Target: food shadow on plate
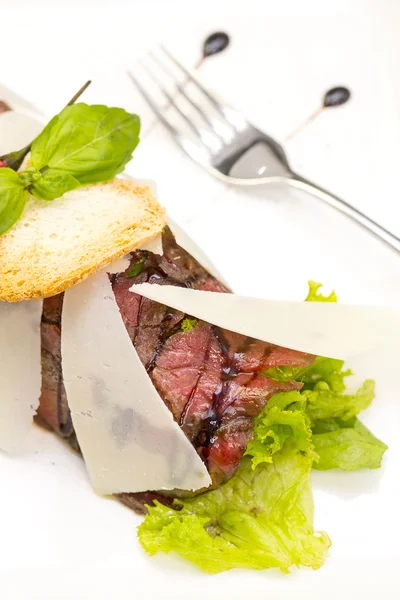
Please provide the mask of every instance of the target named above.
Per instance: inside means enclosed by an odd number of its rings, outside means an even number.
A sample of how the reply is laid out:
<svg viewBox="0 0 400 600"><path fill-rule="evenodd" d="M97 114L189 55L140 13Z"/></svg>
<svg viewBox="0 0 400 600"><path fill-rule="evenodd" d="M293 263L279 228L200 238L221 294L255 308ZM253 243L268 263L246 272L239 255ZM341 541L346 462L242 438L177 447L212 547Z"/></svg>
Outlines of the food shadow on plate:
<svg viewBox="0 0 400 600"><path fill-rule="evenodd" d="M386 462L384 458L381 468L372 470L368 469L362 469L355 471L344 471L337 469L322 471L313 470L312 475L312 486L314 491L320 491L334 495L345 500L352 500L357 497L363 495L377 492L385 475Z"/></svg>
<svg viewBox="0 0 400 600"><path fill-rule="evenodd" d="M315 571L311 568L301 566L301 567L292 566L290 569L290 578L288 578L288 573L284 573L278 567L259 570L250 571L244 568L233 568L224 572L211 574L202 571L199 567L172 551L167 554L161 553L151 556L151 564L152 568L159 570L163 577L167 573L169 578L179 577L186 578L188 575L193 576L197 576L203 580L207 580L214 581L215 578L232 581L233 576L241 580L244 576L251 577L254 582L256 578L261 578L265 581L279 581L280 586L283 583L293 581L293 577L303 577L307 571L311 574L315 575ZM141 547L145 560L150 559ZM212 600L215 596L211 596Z"/></svg>

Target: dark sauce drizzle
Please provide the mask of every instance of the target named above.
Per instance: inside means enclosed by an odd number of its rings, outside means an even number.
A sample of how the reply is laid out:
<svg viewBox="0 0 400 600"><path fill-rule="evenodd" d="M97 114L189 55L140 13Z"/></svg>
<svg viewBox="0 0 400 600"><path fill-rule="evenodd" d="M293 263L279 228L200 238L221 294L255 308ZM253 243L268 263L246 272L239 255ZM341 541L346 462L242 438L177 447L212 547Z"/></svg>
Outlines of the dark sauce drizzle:
<svg viewBox="0 0 400 600"><path fill-rule="evenodd" d="M342 86L337 86L326 91L323 97L322 104L286 137L286 141L291 140L322 113L327 108L331 108L340 106L348 102L352 96L349 88Z"/></svg>

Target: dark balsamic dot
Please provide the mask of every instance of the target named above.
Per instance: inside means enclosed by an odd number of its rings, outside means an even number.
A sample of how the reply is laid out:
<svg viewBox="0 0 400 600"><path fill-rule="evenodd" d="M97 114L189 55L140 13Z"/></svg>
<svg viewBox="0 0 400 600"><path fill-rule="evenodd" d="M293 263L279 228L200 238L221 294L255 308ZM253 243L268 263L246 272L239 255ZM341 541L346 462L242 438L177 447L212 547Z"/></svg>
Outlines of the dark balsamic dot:
<svg viewBox="0 0 400 600"><path fill-rule="evenodd" d="M230 39L227 33L223 32L216 32L209 35L204 42L203 47L203 58L206 58L221 52L226 49L230 42Z"/></svg>
<svg viewBox="0 0 400 600"><path fill-rule="evenodd" d="M347 102L351 98L351 93L349 89L345 87L340 86L331 89L326 92L324 96L323 103L323 107L334 107L339 106Z"/></svg>

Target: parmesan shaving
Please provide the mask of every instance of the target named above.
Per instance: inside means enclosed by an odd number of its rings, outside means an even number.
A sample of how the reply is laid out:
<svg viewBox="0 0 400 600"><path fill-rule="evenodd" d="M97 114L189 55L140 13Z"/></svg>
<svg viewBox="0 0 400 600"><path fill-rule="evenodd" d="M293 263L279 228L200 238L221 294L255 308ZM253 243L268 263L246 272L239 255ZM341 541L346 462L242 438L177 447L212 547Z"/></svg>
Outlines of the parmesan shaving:
<svg viewBox="0 0 400 600"><path fill-rule="evenodd" d="M123 323L107 273L103 270L65 293L62 318L62 365L65 386L74 426L93 487L101 494L175 489L194 490L208 486L211 482L207 469L161 399L142 365Z"/></svg>
<svg viewBox="0 0 400 600"><path fill-rule="evenodd" d="M334 358L346 359L356 355L382 348L398 348L400 337L400 310L393 308L347 305L332 303L276 301L188 289L177 287L145 284L131 286L131 291L228 330L296 350Z"/></svg>
<svg viewBox="0 0 400 600"><path fill-rule="evenodd" d="M206 254L194 241L171 217L167 217L167 222L171 230L175 237L177 244L185 250L203 266L211 275L217 279L229 289L230 287L219 271Z"/></svg>
<svg viewBox="0 0 400 600"><path fill-rule="evenodd" d="M16 453L31 427L33 417L39 404L41 389L41 351L40 328L42 309L42 300L31 300L31 301L15 303L0 302L0 449L10 453Z"/></svg>
<svg viewBox="0 0 400 600"><path fill-rule="evenodd" d="M130 265L130 263L131 255L129 254L117 260L105 268L104 271L110 274L117 274L122 273L126 271Z"/></svg>

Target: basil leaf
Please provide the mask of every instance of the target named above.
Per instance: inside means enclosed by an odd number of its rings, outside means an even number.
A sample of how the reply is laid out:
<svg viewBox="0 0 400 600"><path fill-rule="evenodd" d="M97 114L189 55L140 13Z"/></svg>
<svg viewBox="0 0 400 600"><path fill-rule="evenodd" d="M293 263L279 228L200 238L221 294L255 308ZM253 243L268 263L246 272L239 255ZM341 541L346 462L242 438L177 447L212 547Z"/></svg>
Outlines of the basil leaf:
<svg viewBox="0 0 400 600"><path fill-rule="evenodd" d="M123 108L111 108L101 105L94 105L90 106L82 103L66 107L61 113L53 118L32 144L31 161L34 168L41 170L45 175L47 167L68 173L77 179L81 185L109 180L122 171L127 162L132 158L132 152L139 142L140 120L137 115L127 113Z"/></svg>
<svg viewBox="0 0 400 600"><path fill-rule="evenodd" d="M69 191L80 187L79 181L71 175L67 173L60 172L56 170L51 170L34 183L30 191L32 195L38 199L49 201L53 200L62 196Z"/></svg>
<svg viewBox="0 0 400 600"><path fill-rule="evenodd" d="M43 177L42 176L41 172L34 168L31 167L19 174L19 176L22 184L24 188L27 188L33 185L39 180Z"/></svg>
<svg viewBox="0 0 400 600"><path fill-rule="evenodd" d="M9 168L0 168L0 235L1 235L10 229L19 218L23 211L28 198L28 192L24 189L23 184L16 172Z"/></svg>

